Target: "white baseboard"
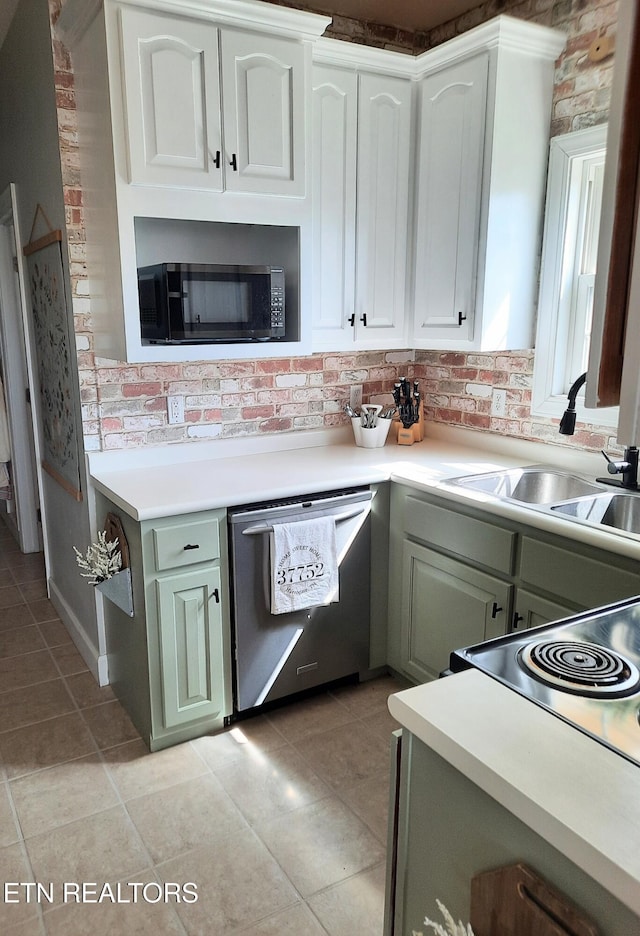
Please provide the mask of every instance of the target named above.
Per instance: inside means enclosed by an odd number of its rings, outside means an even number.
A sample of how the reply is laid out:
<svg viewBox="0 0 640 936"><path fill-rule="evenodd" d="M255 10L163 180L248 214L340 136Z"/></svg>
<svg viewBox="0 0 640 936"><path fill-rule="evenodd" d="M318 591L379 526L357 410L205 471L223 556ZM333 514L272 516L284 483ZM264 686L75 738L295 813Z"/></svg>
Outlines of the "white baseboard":
<svg viewBox="0 0 640 936"><path fill-rule="evenodd" d="M106 653L101 654L96 646L91 642L76 616L57 587L54 581L50 579L49 584L51 601L68 631L76 647L101 687L109 684L108 657Z"/></svg>

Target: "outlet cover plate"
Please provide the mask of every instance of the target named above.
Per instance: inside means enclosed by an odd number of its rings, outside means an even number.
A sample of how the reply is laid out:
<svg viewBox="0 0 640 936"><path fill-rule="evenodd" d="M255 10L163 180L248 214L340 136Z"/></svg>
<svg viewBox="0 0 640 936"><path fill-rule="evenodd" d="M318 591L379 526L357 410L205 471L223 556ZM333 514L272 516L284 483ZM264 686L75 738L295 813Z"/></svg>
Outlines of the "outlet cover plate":
<svg viewBox="0 0 640 936"><path fill-rule="evenodd" d="M167 404L168 420L169 424L179 424L184 422L185 418L184 397L182 396L167 396Z"/></svg>
<svg viewBox="0 0 640 936"><path fill-rule="evenodd" d="M492 392L492 396L491 415L499 417L504 417L506 414L506 390L504 389L494 388Z"/></svg>
<svg viewBox="0 0 640 936"><path fill-rule="evenodd" d="M351 407L355 412L360 411L362 404L363 389L362 385L350 385L350 398L349 402Z"/></svg>

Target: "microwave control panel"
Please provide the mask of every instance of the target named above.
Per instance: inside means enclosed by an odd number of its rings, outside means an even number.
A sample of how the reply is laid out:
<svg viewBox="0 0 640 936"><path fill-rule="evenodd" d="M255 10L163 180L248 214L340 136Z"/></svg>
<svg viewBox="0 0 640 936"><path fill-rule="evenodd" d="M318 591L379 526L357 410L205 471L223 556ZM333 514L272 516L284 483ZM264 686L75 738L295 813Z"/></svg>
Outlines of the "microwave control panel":
<svg viewBox="0 0 640 936"><path fill-rule="evenodd" d="M284 278L284 270L271 267L271 328L276 332L277 336L284 336L285 328L285 301Z"/></svg>

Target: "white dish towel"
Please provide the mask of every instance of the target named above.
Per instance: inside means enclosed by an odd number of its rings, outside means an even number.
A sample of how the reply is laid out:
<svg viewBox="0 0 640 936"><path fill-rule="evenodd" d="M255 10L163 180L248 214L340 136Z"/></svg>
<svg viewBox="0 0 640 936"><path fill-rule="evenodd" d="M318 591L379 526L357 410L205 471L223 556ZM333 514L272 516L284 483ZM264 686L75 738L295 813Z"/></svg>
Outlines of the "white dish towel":
<svg viewBox="0 0 640 936"><path fill-rule="evenodd" d="M287 523L275 524L270 538L271 554L271 614L280 614L330 603L339 600L339 580L335 522L332 517L318 517Z"/></svg>

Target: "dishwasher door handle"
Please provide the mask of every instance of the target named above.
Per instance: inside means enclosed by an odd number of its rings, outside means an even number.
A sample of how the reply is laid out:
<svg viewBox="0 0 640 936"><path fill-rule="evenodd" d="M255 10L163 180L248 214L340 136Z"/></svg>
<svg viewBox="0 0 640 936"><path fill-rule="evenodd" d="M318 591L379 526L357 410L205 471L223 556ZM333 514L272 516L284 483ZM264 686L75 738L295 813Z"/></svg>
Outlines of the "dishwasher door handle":
<svg viewBox="0 0 640 936"><path fill-rule="evenodd" d="M259 524L259 525L248 527L241 531L243 535L253 535L271 533L273 532L273 525L263 524ZM364 508L360 507L334 516L335 523L337 523L356 517L364 512Z"/></svg>

